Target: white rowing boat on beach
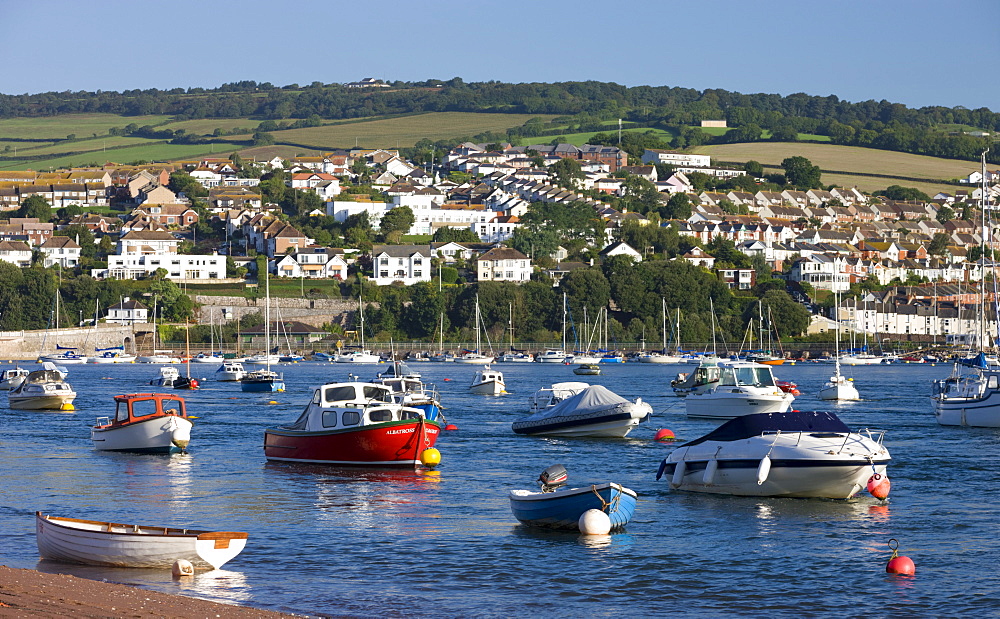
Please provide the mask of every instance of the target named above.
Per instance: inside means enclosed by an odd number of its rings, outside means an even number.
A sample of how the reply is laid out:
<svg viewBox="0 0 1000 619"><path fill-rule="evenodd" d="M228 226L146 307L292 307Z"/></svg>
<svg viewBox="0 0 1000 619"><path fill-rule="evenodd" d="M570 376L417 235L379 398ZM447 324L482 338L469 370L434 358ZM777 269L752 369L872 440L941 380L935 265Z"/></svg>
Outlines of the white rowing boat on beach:
<svg viewBox="0 0 1000 619"><path fill-rule="evenodd" d="M187 560L195 567L209 567L217 569L238 555L246 545L248 534L243 532L222 532L125 524L50 516L36 511L36 534L39 553L43 559L90 565L142 568L171 568L177 560Z"/></svg>

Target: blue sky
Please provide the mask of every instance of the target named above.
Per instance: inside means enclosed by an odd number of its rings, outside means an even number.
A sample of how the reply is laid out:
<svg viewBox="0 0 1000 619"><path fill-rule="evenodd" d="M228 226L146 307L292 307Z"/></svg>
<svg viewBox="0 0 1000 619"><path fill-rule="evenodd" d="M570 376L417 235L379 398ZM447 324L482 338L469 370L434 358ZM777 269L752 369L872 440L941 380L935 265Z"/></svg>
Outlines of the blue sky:
<svg viewBox="0 0 1000 619"><path fill-rule="evenodd" d="M123 90L137 88L211 87L238 80L270 81L276 85L345 82L371 76L391 80L451 79L513 82L599 80L629 85L662 85L756 93L835 95L847 101L887 100L917 107L932 105L1000 108L1000 83L988 68L1000 58L1000 0L863 0L779 0L756 2L729 0L595 2L588 0L495 0L490 3L446 0L360 2L331 0L282 3L271 0L146 2L58 0L0 0L4 38L0 53L0 93L11 94L72 90Z"/></svg>

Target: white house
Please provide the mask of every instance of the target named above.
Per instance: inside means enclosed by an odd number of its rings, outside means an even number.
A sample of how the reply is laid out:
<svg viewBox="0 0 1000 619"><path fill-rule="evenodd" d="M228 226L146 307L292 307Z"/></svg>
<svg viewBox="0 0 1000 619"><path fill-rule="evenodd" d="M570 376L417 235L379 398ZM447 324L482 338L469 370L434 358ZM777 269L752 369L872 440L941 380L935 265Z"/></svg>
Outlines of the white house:
<svg viewBox="0 0 1000 619"><path fill-rule="evenodd" d="M37 248L45 255L44 266L49 267L58 264L63 268L71 268L76 267L79 263L82 248L72 238L61 236L52 236Z"/></svg>
<svg viewBox="0 0 1000 619"><path fill-rule="evenodd" d="M472 224L472 230L483 242L492 243L501 243L505 242L512 237L514 230L521 225L518 217L514 216L498 216L487 222L479 222Z"/></svg>
<svg viewBox="0 0 1000 619"><path fill-rule="evenodd" d="M130 254L108 255L108 267L104 269L93 269L90 276L100 279L106 278L117 279L139 279L151 275L161 268L167 271L166 279L177 280L207 280L224 279L226 275L226 256L218 255L153 254L131 253Z"/></svg>
<svg viewBox="0 0 1000 619"><path fill-rule="evenodd" d="M378 228L382 217L393 205L383 202L368 202L354 201L334 200L326 202L326 214L333 217L337 221L342 223L347 221L350 216L366 212L368 213L370 223L374 228Z"/></svg>
<svg viewBox="0 0 1000 619"><path fill-rule="evenodd" d="M342 250L337 250L320 247L311 247L299 252L278 257L272 261L270 269L277 277L306 278L318 279L322 278L345 279L347 274L347 264L342 255Z"/></svg>
<svg viewBox="0 0 1000 619"><path fill-rule="evenodd" d="M141 303L126 296L122 301L108 308L106 322L109 323L128 325L148 322L148 308Z"/></svg>
<svg viewBox="0 0 1000 619"><path fill-rule="evenodd" d="M388 245L376 247L372 249L373 263L373 279L377 285L389 285L398 281L406 285L411 285L419 282L431 280L431 252L427 247L419 246Z"/></svg>
<svg viewBox="0 0 1000 619"><path fill-rule="evenodd" d="M479 281L500 281L525 282L530 280L532 271L530 260L527 256L515 249L503 247L496 247L479 256L476 260L476 273Z"/></svg>
<svg viewBox="0 0 1000 619"><path fill-rule="evenodd" d="M627 256L633 260L633 262L642 262L642 254L623 241L618 241L604 248L599 254L603 258L609 258L613 256L623 255Z"/></svg>
<svg viewBox="0 0 1000 619"><path fill-rule="evenodd" d="M29 245L22 241L14 241L4 240L0 242L0 259L20 267L27 267L31 265L32 251Z"/></svg>

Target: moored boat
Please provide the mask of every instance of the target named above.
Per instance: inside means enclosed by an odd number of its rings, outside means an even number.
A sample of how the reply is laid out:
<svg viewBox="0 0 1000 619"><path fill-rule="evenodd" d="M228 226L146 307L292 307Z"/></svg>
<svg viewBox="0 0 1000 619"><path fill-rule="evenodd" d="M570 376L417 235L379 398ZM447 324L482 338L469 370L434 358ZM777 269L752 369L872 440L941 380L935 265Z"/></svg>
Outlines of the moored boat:
<svg viewBox="0 0 1000 619"><path fill-rule="evenodd" d="M172 453L187 450L193 425L187 414L185 401L177 396L163 394L143 393L115 396L116 411L113 417L98 417L97 422L91 429L91 439L96 450L105 451L124 451L146 453Z"/></svg>
<svg viewBox="0 0 1000 619"><path fill-rule="evenodd" d="M550 435L574 437L624 437L641 422L648 419L653 408L639 397L633 403L600 385L588 385L574 395L513 422L512 429L516 434L533 435Z"/></svg>
<svg viewBox="0 0 1000 619"><path fill-rule="evenodd" d="M882 443L883 433L872 431L853 433L833 412L785 412L747 415L733 419L704 436L680 446L661 462L656 478L667 477L672 489L687 491L747 496L808 497L839 499L850 498L865 487L867 480L875 473L883 476L890 457Z"/></svg>
<svg viewBox="0 0 1000 619"><path fill-rule="evenodd" d="M723 361L718 364L720 371L719 381L709 389L700 393L688 393L685 402L687 415L691 417L702 417L726 419L754 413L785 412L790 408L794 398L792 394L782 390L776 385L770 366L744 361Z"/></svg>
<svg viewBox="0 0 1000 619"><path fill-rule="evenodd" d="M621 528L629 522L635 510L637 496L635 492L616 483L611 482L597 483L577 488L564 488L567 477L565 468L555 464L544 471L538 481L542 491L516 489L509 492L510 507L515 518L524 525L547 528L569 530L578 530L580 517L589 509L603 510L609 517L612 529Z"/></svg>
<svg viewBox="0 0 1000 619"><path fill-rule="evenodd" d="M147 526L51 516L36 512L36 537L39 553L43 559L88 565L139 568L171 568L177 560L188 560L194 567L218 569L235 557L244 549L248 536L246 532L228 532L186 529L160 526Z"/></svg>
<svg viewBox="0 0 1000 619"><path fill-rule="evenodd" d="M173 387L175 382L180 376L179 371L175 368L171 366L160 367L158 376L150 380L149 384L153 386L164 387Z"/></svg>
<svg viewBox="0 0 1000 619"><path fill-rule="evenodd" d="M573 370L574 374L581 375L601 375L601 369L599 365L595 364L580 364Z"/></svg>
<svg viewBox="0 0 1000 619"><path fill-rule="evenodd" d="M30 372L27 369L18 367L4 369L0 374L0 390L10 390L15 388L23 382Z"/></svg>
<svg viewBox="0 0 1000 619"><path fill-rule="evenodd" d="M469 387L470 392L481 395L500 395L506 392L506 388L503 375L500 371L492 370L488 365L476 372Z"/></svg>
<svg viewBox="0 0 1000 619"><path fill-rule="evenodd" d="M269 369L261 369L245 373L239 381L243 392L281 392L285 390L285 385L282 375Z"/></svg>
<svg viewBox="0 0 1000 619"><path fill-rule="evenodd" d="M679 373L671 382L671 388L679 397L694 393L702 393L711 389L718 383L721 371L718 366L719 358L703 358L696 369L690 372Z"/></svg>
<svg viewBox="0 0 1000 619"><path fill-rule="evenodd" d="M55 369L51 363L46 363L51 369L43 369L30 372L21 384L8 392L9 405L11 409L24 410L73 410L73 402L77 394L73 391L71 387L64 379L64 374Z"/></svg>
<svg viewBox="0 0 1000 619"><path fill-rule="evenodd" d="M433 448L442 426L437 420L428 420L422 410L394 402L390 388L386 386L360 382L326 384L316 389L310 402L296 421L289 425L265 429L264 453L268 460L359 466L387 466L417 468L427 459L428 465L437 463L426 457L425 451Z"/></svg>
<svg viewBox="0 0 1000 619"><path fill-rule="evenodd" d="M236 382L241 380L247 373L240 362L224 361L216 371L215 376L216 380L222 382Z"/></svg>

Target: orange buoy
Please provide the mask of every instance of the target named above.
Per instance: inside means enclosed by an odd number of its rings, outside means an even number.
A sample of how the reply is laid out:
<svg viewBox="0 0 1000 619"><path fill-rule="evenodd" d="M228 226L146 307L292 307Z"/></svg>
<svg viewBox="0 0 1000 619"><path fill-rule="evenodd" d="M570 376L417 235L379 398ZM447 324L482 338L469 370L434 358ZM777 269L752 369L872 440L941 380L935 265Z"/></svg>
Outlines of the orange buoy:
<svg viewBox="0 0 1000 619"><path fill-rule="evenodd" d="M665 442L674 441L675 437L674 433L668 429L665 428L657 430L657 431L654 437L655 441Z"/></svg>
<svg viewBox="0 0 1000 619"><path fill-rule="evenodd" d="M898 541L894 539L890 539L888 543L893 552L891 557L886 566L886 572L891 574L906 575L915 575L915 566L912 560L908 556L898 556Z"/></svg>
<svg viewBox="0 0 1000 619"><path fill-rule="evenodd" d="M877 499L883 500L889 496L891 484L888 478L880 474L876 473L870 477L867 483L867 489L869 493Z"/></svg>
<svg viewBox="0 0 1000 619"><path fill-rule="evenodd" d="M454 424L447 424L444 428L444 430L449 431L457 431L458 427Z"/></svg>
<svg viewBox="0 0 1000 619"><path fill-rule="evenodd" d="M449 378L443 378L444 382L448 382L452 380Z"/></svg>

